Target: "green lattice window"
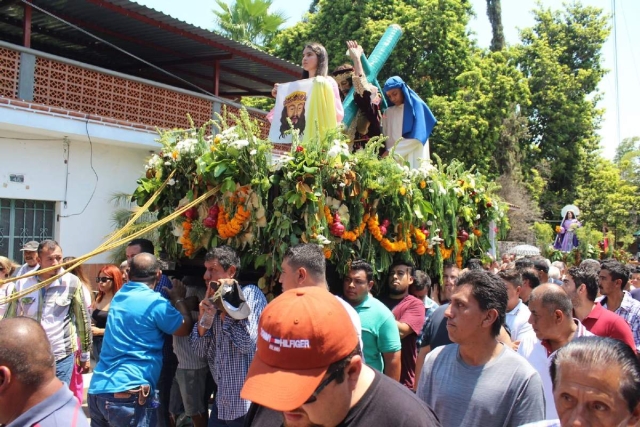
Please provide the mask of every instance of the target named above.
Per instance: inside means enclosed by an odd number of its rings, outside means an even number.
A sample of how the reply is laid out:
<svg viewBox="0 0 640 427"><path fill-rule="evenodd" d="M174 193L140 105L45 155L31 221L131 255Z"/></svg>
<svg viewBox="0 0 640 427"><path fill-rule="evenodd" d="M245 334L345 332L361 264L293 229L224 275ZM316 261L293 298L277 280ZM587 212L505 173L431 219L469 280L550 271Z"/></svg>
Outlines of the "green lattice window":
<svg viewBox="0 0 640 427"><path fill-rule="evenodd" d="M55 202L11 199L0 199L0 255L8 257L21 264L23 260L20 250L26 242L33 240L40 241L54 238L55 232Z"/></svg>

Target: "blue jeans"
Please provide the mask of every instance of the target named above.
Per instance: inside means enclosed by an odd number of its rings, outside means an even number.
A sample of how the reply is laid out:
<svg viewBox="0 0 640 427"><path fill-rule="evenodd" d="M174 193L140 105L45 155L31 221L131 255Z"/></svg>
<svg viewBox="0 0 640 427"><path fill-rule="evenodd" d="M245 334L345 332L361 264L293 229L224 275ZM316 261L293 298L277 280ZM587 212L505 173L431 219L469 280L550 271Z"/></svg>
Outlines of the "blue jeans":
<svg viewBox="0 0 640 427"><path fill-rule="evenodd" d="M125 398L115 398L113 393L105 393L101 394L89 394L87 398L92 427L155 427L157 419L156 415L157 409L150 407L152 394L148 398L144 406L138 405L138 396L136 395Z"/></svg>
<svg viewBox="0 0 640 427"><path fill-rule="evenodd" d="M70 384L74 365L75 361L75 356L76 355L72 354L64 358L56 361L56 376L60 381L65 382L67 386Z"/></svg>

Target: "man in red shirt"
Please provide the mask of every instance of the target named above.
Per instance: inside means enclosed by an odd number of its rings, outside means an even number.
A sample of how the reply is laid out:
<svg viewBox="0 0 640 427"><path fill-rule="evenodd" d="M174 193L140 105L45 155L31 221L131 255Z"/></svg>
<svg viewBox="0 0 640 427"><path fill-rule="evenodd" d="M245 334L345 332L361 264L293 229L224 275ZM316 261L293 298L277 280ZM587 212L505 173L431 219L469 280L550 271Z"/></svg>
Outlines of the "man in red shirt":
<svg viewBox="0 0 640 427"><path fill-rule="evenodd" d="M414 385L417 352L416 339L421 332L425 317L425 311L423 302L409 293L409 288L414 280L414 266L405 262L393 263L389 273L388 284L389 282L388 296L380 300L393 312L397 323L401 340L401 369L400 382L413 391Z"/></svg>
<svg viewBox="0 0 640 427"><path fill-rule="evenodd" d="M598 336L614 338L624 342L628 345L635 351L635 345L632 332L630 327L623 318L604 308L600 304L595 301L598 291L598 277L596 272L585 268L571 267L563 282L563 287L571 299L574 310L574 314L591 333Z"/></svg>

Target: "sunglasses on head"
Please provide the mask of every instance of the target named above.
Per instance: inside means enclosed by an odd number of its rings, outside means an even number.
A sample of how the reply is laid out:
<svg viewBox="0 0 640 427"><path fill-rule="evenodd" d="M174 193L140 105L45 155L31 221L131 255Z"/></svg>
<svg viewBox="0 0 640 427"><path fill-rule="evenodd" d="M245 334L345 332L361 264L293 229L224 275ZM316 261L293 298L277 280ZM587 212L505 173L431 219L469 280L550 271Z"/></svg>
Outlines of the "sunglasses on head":
<svg viewBox="0 0 640 427"><path fill-rule="evenodd" d="M109 277L96 277L96 283L105 283L105 282L113 280L113 278Z"/></svg>

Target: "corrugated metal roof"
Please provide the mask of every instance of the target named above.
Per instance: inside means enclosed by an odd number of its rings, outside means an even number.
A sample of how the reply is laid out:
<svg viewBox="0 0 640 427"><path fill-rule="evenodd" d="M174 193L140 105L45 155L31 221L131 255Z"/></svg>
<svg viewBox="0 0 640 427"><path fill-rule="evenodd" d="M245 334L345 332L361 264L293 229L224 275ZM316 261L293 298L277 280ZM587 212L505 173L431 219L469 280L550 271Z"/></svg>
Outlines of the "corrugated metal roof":
<svg viewBox="0 0 640 427"><path fill-rule="evenodd" d="M35 5L101 38L210 92L214 90L214 59L218 59L221 68L219 92L220 96L235 96L249 94L269 94L274 83L291 81L301 76L301 67L244 44L226 38L208 30L189 24L150 8L128 0L29 0ZM191 86L172 78L89 36L60 21L34 9L32 16L32 48L121 72L193 90ZM0 2L0 38L13 43L22 44L23 7L21 2L5 3Z"/></svg>

